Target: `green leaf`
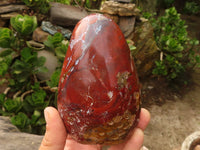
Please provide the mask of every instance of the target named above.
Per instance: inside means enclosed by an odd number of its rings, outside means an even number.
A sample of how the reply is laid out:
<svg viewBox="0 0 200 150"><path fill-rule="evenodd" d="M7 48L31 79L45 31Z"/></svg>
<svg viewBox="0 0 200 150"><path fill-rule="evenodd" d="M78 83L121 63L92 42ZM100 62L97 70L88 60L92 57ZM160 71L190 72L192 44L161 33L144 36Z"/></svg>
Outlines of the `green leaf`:
<svg viewBox="0 0 200 150"><path fill-rule="evenodd" d="M31 88L35 91L41 90L40 89L40 83L39 82L35 82L34 85L31 86Z"/></svg>
<svg viewBox="0 0 200 150"><path fill-rule="evenodd" d="M198 6L198 3L194 2L187 2L186 1L185 6L183 10L186 14L192 15L193 13L193 15L198 14L198 13L200 10L200 6Z"/></svg>
<svg viewBox="0 0 200 150"><path fill-rule="evenodd" d="M166 76L167 74L167 70L166 66L163 61L156 61L155 64L156 64L156 68L153 69L152 73L155 75L159 75Z"/></svg>
<svg viewBox="0 0 200 150"><path fill-rule="evenodd" d="M7 79L5 78L1 78L0 82L0 86L1 86L5 83L7 83Z"/></svg>
<svg viewBox="0 0 200 150"><path fill-rule="evenodd" d="M46 92L44 90L40 90L35 92L32 94L32 101L34 106L39 106L44 105L44 101L46 96Z"/></svg>
<svg viewBox="0 0 200 150"><path fill-rule="evenodd" d="M36 70L36 73L40 72L43 73L47 73L48 72L48 68L47 68L43 66L42 67L38 67Z"/></svg>
<svg viewBox="0 0 200 150"><path fill-rule="evenodd" d="M7 71L9 67L9 66L6 62L0 61L0 76L4 76Z"/></svg>
<svg viewBox="0 0 200 150"><path fill-rule="evenodd" d="M15 16L17 17L12 17L10 20L10 22L13 28L20 34L24 36L29 35L36 29L37 25L37 20L36 16L30 16L26 15L24 16L20 15Z"/></svg>
<svg viewBox="0 0 200 150"><path fill-rule="evenodd" d="M62 41L64 40L64 38L62 34L58 32L54 34L54 36L49 35L47 40L44 42L45 46L51 49L52 50L55 48L60 46Z"/></svg>
<svg viewBox="0 0 200 150"><path fill-rule="evenodd" d="M1 93L0 96L0 107L4 105L3 104L5 100L6 95L3 93Z"/></svg>
<svg viewBox="0 0 200 150"><path fill-rule="evenodd" d="M14 62L14 63L11 68L11 70L12 76L17 84L17 82L20 83L28 82L33 70L33 68L32 64L27 63L18 59Z"/></svg>
<svg viewBox="0 0 200 150"><path fill-rule="evenodd" d="M7 57L7 56L12 54L13 51L10 49L6 49L8 50L5 50L1 52L0 53L0 57Z"/></svg>
<svg viewBox="0 0 200 150"><path fill-rule="evenodd" d="M49 35L47 40L45 42L44 40L44 45L49 48L52 49L54 49L54 46L52 42L52 37L53 36Z"/></svg>
<svg viewBox="0 0 200 150"><path fill-rule="evenodd" d="M57 56L59 60L63 62L66 54L67 48L67 46L63 45L61 46L56 48L55 50L56 56Z"/></svg>
<svg viewBox="0 0 200 150"><path fill-rule="evenodd" d="M195 40L194 45L199 45L199 40Z"/></svg>
<svg viewBox="0 0 200 150"><path fill-rule="evenodd" d="M10 48L11 42L13 38L13 34L11 30L8 28L0 28L0 47L5 48Z"/></svg>
<svg viewBox="0 0 200 150"><path fill-rule="evenodd" d="M39 57L36 64L34 64L38 67L41 67L45 64L46 60L47 59L43 56Z"/></svg>
<svg viewBox="0 0 200 150"><path fill-rule="evenodd" d="M29 110L30 108L30 111L34 110L34 108L37 108L37 110L42 110L46 107L47 107L49 103L45 101L46 96L46 92L43 90L38 90L33 92L31 96L27 96L25 97L25 101L23 102L25 102L23 106L26 110Z"/></svg>
<svg viewBox="0 0 200 150"><path fill-rule="evenodd" d="M46 122L44 118L42 117L40 117L36 123L35 125L39 126L47 124L46 123Z"/></svg>
<svg viewBox="0 0 200 150"><path fill-rule="evenodd" d="M21 75L23 77L28 77L29 76L32 69L31 65L19 60L16 60L14 64L12 65L11 70L12 68L12 73L15 75Z"/></svg>
<svg viewBox="0 0 200 150"><path fill-rule="evenodd" d="M47 84L51 87L57 87L59 83L60 73L61 73L61 69L59 69L55 71L52 75L50 81L47 81Z"/></svg>
<svg viewBox="0 0 200 150"><path fill-rule="evenodd" d="M49 0L23 0L23 1L27 6L32 8L33 9L38 11L38 9L40 13L45 14L47 13L50 7L49 2ZM54 2L56 2L55 0Z"/></svg>
<svg viewBox="0 0 200 150"><path fill-rule="evenodd" d="M31 95L27 95L29 96L26 96L23 102L23 109L28 113L32 113L34 111L34 107L33 107Z"/></svg>
<svg viewBox="0 0 200 150"><path fill-rule="evenodd" d="M32 52L30 48L26 47L27 48L22 49L21 54L22 58L20 58L26 62L28 62L31 58L35 57L32 55Z"/></svg>
<svg viewBox="0 0 200 150"><path fill-rule="evenodd" d="M17 99L12 100L14 99L8 99L4 102L3 106L7 112L15 113L19 111L22 107L22 102L21 104L20 98L15 98Z"/></svg>
<svg viewBox="0 0 200 150"><path fill-rule="evenodd" d="M29 133L31 129L30 126L30 120L26 114L22 112L20 112L15 116L11 117L11 123L13 124L23 131L29 131Z"/></svg>
<svg viewBox="0 0 200 150"><path fill-rule="evenodd" d="M31 124L34 125L35 125L39 118L40 118L41 114L41 112L37 110L36 109L31 117Z"/></svg>
<svg viewBox="0 0 200 150"><path fill-rule="evenodd" d="M195 57L196 63L200 63L200 55L196 55Z"/></svg>

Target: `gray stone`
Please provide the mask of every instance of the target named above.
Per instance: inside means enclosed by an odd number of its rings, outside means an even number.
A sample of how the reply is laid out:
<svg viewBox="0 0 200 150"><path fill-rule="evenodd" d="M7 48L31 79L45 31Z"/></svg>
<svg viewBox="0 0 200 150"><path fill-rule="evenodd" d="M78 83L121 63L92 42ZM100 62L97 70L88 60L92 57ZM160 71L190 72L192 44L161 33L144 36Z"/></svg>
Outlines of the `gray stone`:
<svg viewBox="0 0 200 150"><path fill-rule="evenodd" d="M0 6L2 6L7 5L12 3L7 0L1 0L0 2Z"/></svg>
<svg viewBox="0 0 200 150"><path fill-rule="evenodd" d="M6 117L0 116L0 133L7 132L19 132L19 130L18 130L16 126L15 128L15 126L11 124L9 117Z"/></svg>
<svg viewBox="0 0 200 150"><path fill-rule="evenodd" d="M127 16L139 16L140 12L140 11L137 7L136 9L136 5L134 4L121 3L110 1L105 1L101 7L101 9L100 7L101 12L106 13L112 15Z"/></svg>
<svg viewBox="0 0 200 150"><path fill-rule="evenodd" d="M18 11L19 11L27 9L27 6L25 5L16 5L12 4L10 5L4 6L0 6L0 14L13 12Z"/></svg>
<svg viewBox="0 0 200 150"><path fill-rule="evenodd" d="M16 12L10 12L12 13L2 14L0 16L2 19L10 19L11 17L15 17L20 14Z"/></svg>
<svg viewBox="0 0 200 150"><path fill-rule="evenodd" d="M200 131L197 131L191 134L187 137L186 138L183 142L181 148L181 150L199 150L200 146L199 144L200 142Z"/></svg>
<svg viewBox="0 0 200 150"><path fill-rule="evenodd" d="M58 32L62 33L62 34L65 38L70 39L72 33L71 32L71 31L60 26L54 25L52 23L48 21L43 21L41 26L42 30L51 34L52 35L53 35Z"/></svg>
<svg viewBox="0 0 200 150"><path fill-rule="evenodd" d="M44 73L38 73L37 76L40 80L49 80L51 76L58 66L58 58L54 55L55 54L49 51L43 50L42 51L38 51L38 57L42 56L46 58L46 61L44 65L46 68L47 66L48 72Z"/></svg>
<svg viewBox="0 0 200 150"><path fill-rule="evenodd" d="M51 35L49 33L45 32L39 27L34 30L32 38L34 41L41 42L41 43L47 40L48 36L49 35Z"/></svg>
<svg viewBox="0 0 200 150"><path fill-rule="evenodd" d="M36 135L19 132L19 131L15 126L11 124L10 119L7 117L0 116L0 150L34 150L38 149L42 140L43 136Z"/></svg>
<svg viewBox="0 0 200 150"><path fill-rule="evenodd" d="M105 14L107 13L103 14L111 19L117 24L119 23L119 17L120 16L116 15Z"/></svg>
<svg viewBox="0 0 200 150"><path fill-rule="evenodd" d="M141 78L152 74L152 70L155 64L155 60L158 60L159 58L159 50L156 44L153 34L154 34L153 29L153 28L149 22L147 21L148 22L143 22L136 24L133 38L134 44L135 42L134 46L136 46L136 48L133 52L133 55L135 59L135 62L138 73Z"/></svg>
<svg viewBox="0 0 200 150"><path fill-rule="evenodd" d="M128 17L124 16L126 17L120 17L119 20L119 26L123 33L125 37L126 38L127 38L131 39L133 35L135 23L135 17L133 16Z"/></svg>
<svg viewBox="0 0 200 150"><path fill-rule="evenodd" d="M79 20L80 20L88 15L88 13L84 10L79 9L78 7L67 5L62 4L58 3L51 3L50 16L50 21L54 24L59 25L65 27L71 26L75 26Z"/></svg>
<svg viewBox="0 0 200 150"><path fill-rule="evenodd" d="M1 0L0 2L0 6L3 6L11 4L19 4L23 2L19 0L12 1L14 0Z"/></svg>

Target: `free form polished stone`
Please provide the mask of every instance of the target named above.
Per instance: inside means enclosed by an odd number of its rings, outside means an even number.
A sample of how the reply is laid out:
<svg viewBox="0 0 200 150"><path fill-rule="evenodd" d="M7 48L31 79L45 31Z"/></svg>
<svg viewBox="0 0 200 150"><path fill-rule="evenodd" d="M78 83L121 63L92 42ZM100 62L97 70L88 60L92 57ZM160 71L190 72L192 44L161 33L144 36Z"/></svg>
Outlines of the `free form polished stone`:
<svg viewBox="0 0 200 150"><path fill-rule="evenodd" d="M81 143L98 144L116 144L121 142L127 137L130 132L137 124L140 111L140 87L136 71L133 60L130 54L130 51L123 34L117 24L110 19L100 14L93 14L86 17L77 24L73 32L66 56L64 61L60 78L58 93L58 109L66 127L66 129L72 138Z"/></svg>

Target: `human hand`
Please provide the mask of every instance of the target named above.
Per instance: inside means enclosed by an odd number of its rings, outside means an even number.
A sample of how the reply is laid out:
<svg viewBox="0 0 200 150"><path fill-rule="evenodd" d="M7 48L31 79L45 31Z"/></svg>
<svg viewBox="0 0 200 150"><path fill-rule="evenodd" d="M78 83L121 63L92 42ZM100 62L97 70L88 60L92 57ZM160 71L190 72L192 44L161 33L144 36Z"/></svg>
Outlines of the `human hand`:
<svg viewBox="0 0 200 150"><path fill-rule="evenodd" d="M65 127L61 118L58 112L55 108L51 107L47 107L44 112L45 113L46 127L46 132L41 144L39 150L101 150L102 146L100 145L87 145L78 143L71 138L70 137L67 133ZM126 141L123 143L116 145L110 146L109 150L130 150L128 149L135 150L139 150L142 146L144 138L144 134L143 132L144 130L147 126L150 120L150 114L146 109L142 108L141 110L139 122L137 126L134 130L131 137Z"/></svg>

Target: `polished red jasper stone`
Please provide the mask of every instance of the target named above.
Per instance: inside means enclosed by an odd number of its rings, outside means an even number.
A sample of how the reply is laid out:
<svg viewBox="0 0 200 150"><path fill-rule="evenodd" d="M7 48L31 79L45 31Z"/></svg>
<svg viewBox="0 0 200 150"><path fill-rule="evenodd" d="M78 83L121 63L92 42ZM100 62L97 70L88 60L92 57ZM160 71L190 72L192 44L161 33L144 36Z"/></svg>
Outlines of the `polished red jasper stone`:
<svg viewBox="0 0 200 150"><path fill-rule="evenodd" d="M81 143L110 144L114 144L122 142L136 125L138 121L140 109L140 88L134 63L130 53L130 51L123 34L117 24L110 19L100 14L93 14L86 17L79 22L74 29L63 65L59 83L58 96L58 109L66 127L66 129L70 136Z"/></svg>

